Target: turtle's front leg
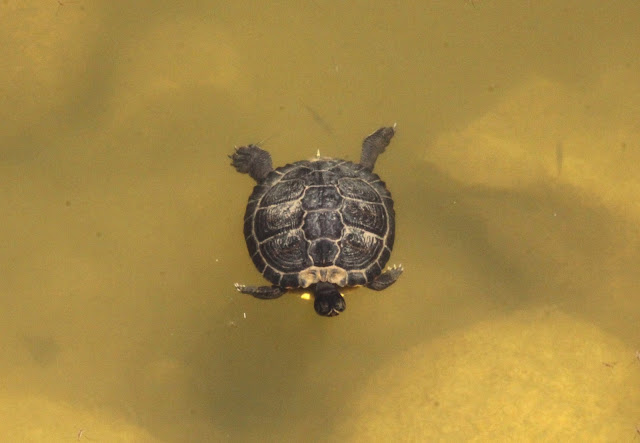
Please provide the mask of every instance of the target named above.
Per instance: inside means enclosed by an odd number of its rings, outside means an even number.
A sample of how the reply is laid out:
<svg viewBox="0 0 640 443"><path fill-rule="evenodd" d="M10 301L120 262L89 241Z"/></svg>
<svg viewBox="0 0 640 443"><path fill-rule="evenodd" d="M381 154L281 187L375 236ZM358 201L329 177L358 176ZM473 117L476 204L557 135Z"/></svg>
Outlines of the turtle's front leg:
<svg viewBox="0 0 640 443"><path fill-rule="evenodd" d="M371 289L377 290L379 291L385 289L395 283L404 270L402 265L395 265L392 267L390 267L376 278L370 283L366 286Z"/></svg>
<svg viewBox="0 0 640 443"><path fill-rule="evenodd" d="M250 295L260 299L274 299L279 297L284 294L287 290L283 288L276 286L262 286L258 287L250 286L246 286L241 284L235 283L234 285L239 292Z"/></svg>
<svg viewBox="0 0 640 443"><path fill-rule="evenodd" d="M378 156L385 151L395 133L395 123L393 127L383 127L379 129L365 138L362 145L362 150L360 164L366 169L372 172Z"/></svg>

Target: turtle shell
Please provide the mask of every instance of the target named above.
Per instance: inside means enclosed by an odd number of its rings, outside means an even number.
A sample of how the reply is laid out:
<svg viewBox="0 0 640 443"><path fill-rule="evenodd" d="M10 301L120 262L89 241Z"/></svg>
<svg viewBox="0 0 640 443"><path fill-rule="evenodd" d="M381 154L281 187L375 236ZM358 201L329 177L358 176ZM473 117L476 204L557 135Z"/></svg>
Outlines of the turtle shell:
<svg viewBox="0 0 640 443"><path fill-rule="evenodd" d="M339 159L319 159L298 162L275 169L255 187L249 199L245 215L244 232L250 256L258 270L274 285L287 288L306 287L319 282L329 282L341 286L354 286L367 284L381 273L390 256L394 241L395 228L393 202L389 192L379 177L358 164Z"/></svg>

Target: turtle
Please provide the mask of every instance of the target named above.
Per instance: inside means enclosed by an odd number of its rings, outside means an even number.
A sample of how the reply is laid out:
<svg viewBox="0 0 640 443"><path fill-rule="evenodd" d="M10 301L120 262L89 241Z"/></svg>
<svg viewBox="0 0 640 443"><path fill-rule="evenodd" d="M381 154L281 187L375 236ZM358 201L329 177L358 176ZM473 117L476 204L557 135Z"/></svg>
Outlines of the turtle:
<svg viewBox="0 0 640 443"><path fill-rule="evenodd" d="M395 133L395 125L377 130L363 140L360 163L317 155L314 159L299 161L273 169L270 153L254 144L239 147L229 156L232 165L238 172L247 174L257 182L249 198L244 217L244 234L249 254L257 269L273 285L269 286L246 286L236 282L235 287L240 292L261 299L274 299L295 288L311 288L314 294L314 310L321 316L333 317L345 310L346 304L339 288L361 286L379 291L387 288L397 281L403 270L402 264L384 269L394 245L395 229L394 202L385 184L373 170L377 157L385 151Z"/></svg>

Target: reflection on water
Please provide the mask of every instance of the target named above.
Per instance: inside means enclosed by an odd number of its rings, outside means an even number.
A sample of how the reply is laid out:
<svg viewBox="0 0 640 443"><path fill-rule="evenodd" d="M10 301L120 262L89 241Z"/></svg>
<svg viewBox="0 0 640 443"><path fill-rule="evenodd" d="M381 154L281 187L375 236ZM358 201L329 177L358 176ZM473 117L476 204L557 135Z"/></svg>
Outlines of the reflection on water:
<svg viewBox="0 0 640 443"><path fill-rule="evenodd" d="M0 159L3 209L1 310L3 403L21 406L0 409L0 435L15 441L165 441L352 440L429 438L499 438L509 432L527 432L538 439L570 433L578 439L632 440L640 401L624 387L637 382L639 260L638 207L640 144L638 66L640 4L636 2L441 2L431 5L368 5L270 4L248 8L241 4L167 1L143 2L127 8L115 3L34 1L5 1L0 7L3 69L0 75ZM349 310L335 319L319 318L297 292L267 303L236 293L232 282L256 278L241 235L248 183L227 164L233 146L264 140L277 166L321 153L357 161L363 132L397 120L399 133L377 168L395 197L398 224L392 262L404 264L405 276L382 294L360 288L346 293ZM500 411L504 418L474 422L478 410ZM598 430L586 424L597 416Z"/></svg>
<svg viewBox="0 0 640 443"><path fill-rule="evenodd" d="M592 324L583 322L550 308L514 312L505 318L500 316L448 334L417 346L374 373L363 392L362 397L352 404L348 419L354 426L349 429L339 426L335 431L343 440L370 441L389 441L399 437L406 441L492 441L548 441L573 440L578 434L581 440L598 441L623 440L629 436L629 423L635 422L634 410L620 405L637 404L640 399L639 391L628 389L640 382L640 372L629 356L633 353L616 338L603 332Z"/></svg>

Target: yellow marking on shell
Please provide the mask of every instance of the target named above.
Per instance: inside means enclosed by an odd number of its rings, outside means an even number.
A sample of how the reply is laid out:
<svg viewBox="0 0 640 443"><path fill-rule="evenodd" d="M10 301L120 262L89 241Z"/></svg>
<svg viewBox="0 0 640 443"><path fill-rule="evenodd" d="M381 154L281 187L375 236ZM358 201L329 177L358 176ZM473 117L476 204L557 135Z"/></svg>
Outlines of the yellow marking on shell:
<svg viewBox="0 0 640 443"><path fill-rule="evenodd" d="M321 157L320 150L318 149L316 154L316 158L319 159Z"/></svg>
<svg viewBox="0 0 640 443"><path fill-rule="evenodd" d="M323 267L312 266L299 273L300 285L303 288L307 288L313 284L319 282L327 282L336 284L340 287L344 287L346 285L348 276L346 271L344 269L334 265L335 266Z"/></svg>

